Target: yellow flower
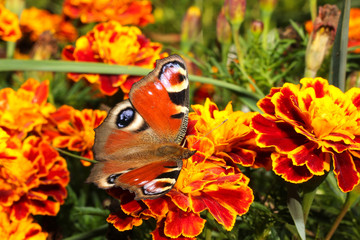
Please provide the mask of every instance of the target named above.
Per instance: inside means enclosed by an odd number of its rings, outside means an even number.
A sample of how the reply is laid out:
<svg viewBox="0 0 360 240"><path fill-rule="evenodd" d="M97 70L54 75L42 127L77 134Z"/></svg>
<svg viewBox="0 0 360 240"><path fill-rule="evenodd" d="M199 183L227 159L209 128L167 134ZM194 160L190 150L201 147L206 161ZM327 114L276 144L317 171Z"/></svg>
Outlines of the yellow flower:
<svg viewBox="0 0 360 240"><path fill-rule="evenodd" d="M44 232L43 233L40 225L34 222L32 217L29 217L22 220L21 221L11 220L6 212L0 212L0 239L19 240L25 239L28 240L46 240L48 235L48 234Z"/></svg>
<svg viewBox="0 0 360 240"><path fill-rule="evenodd" d="M3 6L3 4L0 4L0 38L5 41L10 41L14 42L21 38L22 35L20 29L18 17Z"/></svg>
<svg viewBox="0 0 360 240"><path fill-rule="evenodd" d="M112 20L118 21L121 25L133 25L144 26L148 24L154 22L154 18L151 13L152 7L150 1L128 0L118 0L114 1L110 0L65 0L64 3L63 10L64 14L68 16L73 19L80 18L81 22L85 23L96 22L102 22Z"/></svg>
<svg viewBox="0 0 360 240"><path fill-rule="evenodd" d="M160 54L161 50L161 44L152 42L143 35L139 28L135 27L122 26L119 22L113 21L97 24L86 36L80 37L76 42L76 47L70 46L65 47L62 54L66 60L77 61L100 62L111 64L127 65L131 65L149 68L153 68L156 60L164 57L168 54ZM77 81L84 77L89 82L97 86L103 94L112 95L116 93L121 88L125 94L130 91L132 84L140 80L140 76L118 75L84 74L74 73L69 73L67 76L75 81Z"/></svg>
<svg viewBox="0 0 360 240"><path fill-rule="evenodd" d="M38 9L32 6L31 8L23 10L20 20L20 25L23 32L30 34L31 41L36 41L43 32L48 31L52 33L57 39L73 42L77 37L77 31L73 25L69 22L65 21L63 17L59 15L53 14L45 10Z"/></svg>

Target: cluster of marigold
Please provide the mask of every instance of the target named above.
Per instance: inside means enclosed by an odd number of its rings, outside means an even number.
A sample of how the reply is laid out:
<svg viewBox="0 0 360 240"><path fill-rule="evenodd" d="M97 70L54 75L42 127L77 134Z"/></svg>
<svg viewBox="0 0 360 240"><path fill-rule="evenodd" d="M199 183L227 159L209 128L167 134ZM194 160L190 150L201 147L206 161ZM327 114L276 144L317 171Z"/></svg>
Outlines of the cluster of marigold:
<svg viewBox="0 0 360 240"><path fill-rule="evenodd" d="M1 222L0 235L2 239L27 239L34 237L41 239L46 239L47 234L41 231L41 227L33 221L33 215L56 215L67 195L66 187L69 182L69 174L66 161L53 147L59 147L80 152L86 156L91 157L90 150L93 144L94 135L93 128L99 125L106 116L106 112L87 109L80 111L76 110L69 106L63 106L58 109L47 101L49 90L49 81L39 82L33 79L29 79L16 91L8 87L0 90L0 201Z"/></svg>

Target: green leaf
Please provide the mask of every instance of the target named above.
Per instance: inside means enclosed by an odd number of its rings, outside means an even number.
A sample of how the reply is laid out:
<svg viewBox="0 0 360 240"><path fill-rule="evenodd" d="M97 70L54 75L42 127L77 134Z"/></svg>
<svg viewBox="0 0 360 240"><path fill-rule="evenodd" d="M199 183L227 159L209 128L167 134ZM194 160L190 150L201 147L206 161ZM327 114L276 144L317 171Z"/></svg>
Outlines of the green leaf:
<svg viewBox="0 0 360 240"><path fill-rule="evenodd" d="M62 239L65 240L79 240L92 239L93 237L100 236L104 236L106 233L107 228L108 230L108 224L105 224L96 229L94 229L90 231L74 235L70 237L64 238Z"/></svg>
<svg viewBox="0 0 360 240"><path fill-rule="evenodd" d="M306 238L305 228L304 215L301 202L300 203L300 198L297 191L298 187L297 185L293 184L289 184L287 185L288 191L288 198L287 205L290 212L292 218L294 222L299 235L302 240L305 240Z"/></svg>
<svg viewBox="0 0 360 240"><path fill-rule="evenodd" d="M329 81L335 86L339 87L343 92L345 88L346 67L348 46L348 36L349 26L350 10L351 0L343 0L343 6L340 17L337 30L334 44L332 54L332 60L331 64L330 77Z"/></svg>
<svg viewBox="0 0 360 240"><path fill-rule="evenodd" d="M63 72L86 73L111 74L126 74L140 76L147 75L151 70L149 69L133 66L112 65L101 63L77 62L48 60L44 61L28 60L0 59L0 71L40 71ZM260 97L237 85L214 79L199 76L189 75L189 80L199 82L212 84L215 86L226 88L239 94L239 96L244 98L244 102L248 104L248 106L254 110L258 110L256 103L260 98Z"/></svg>

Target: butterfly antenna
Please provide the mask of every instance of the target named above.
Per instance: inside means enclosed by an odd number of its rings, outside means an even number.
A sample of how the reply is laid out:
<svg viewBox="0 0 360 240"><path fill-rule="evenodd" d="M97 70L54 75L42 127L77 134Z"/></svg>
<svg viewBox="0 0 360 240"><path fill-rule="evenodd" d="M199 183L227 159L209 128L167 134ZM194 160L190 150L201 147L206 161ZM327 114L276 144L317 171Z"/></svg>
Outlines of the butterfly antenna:
<svg viewBox="0 0 360 240"><path fill-rule="evenodd" d="M200 141L204 138L206 137L215 130L221 126L227 121L229 120L227 119L226 119L219 124L219 125L207 132L204 136L199 139L194 143L192 145L190 148Z"/></svg>

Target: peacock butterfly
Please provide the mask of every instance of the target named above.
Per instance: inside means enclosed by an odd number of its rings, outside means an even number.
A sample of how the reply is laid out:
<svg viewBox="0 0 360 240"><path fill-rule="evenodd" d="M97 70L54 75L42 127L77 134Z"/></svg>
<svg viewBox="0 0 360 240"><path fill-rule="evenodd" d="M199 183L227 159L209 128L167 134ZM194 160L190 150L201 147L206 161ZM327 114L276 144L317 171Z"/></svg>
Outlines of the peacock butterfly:
<svg viewBox="0 0 360 240"><path fill-rule="evenodd" d="M108 189L114 187L120 187L135 193L135 200L144 199L153 199L161 196L171 190L175 183L182 168L183 160L192 156L195 152L180 146L184 138L187 129L189 108L189 84L186 67L184 61L180 56L173 55L156 62L156 68L145 77L133 85L130 91L128 99L119 103L110 110L106 119L95 131L94 156L99 162L95 164L87 181L95 183L99 188Z"/></svg>

